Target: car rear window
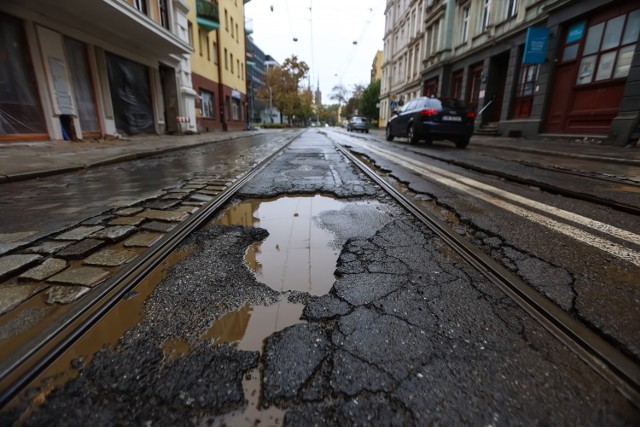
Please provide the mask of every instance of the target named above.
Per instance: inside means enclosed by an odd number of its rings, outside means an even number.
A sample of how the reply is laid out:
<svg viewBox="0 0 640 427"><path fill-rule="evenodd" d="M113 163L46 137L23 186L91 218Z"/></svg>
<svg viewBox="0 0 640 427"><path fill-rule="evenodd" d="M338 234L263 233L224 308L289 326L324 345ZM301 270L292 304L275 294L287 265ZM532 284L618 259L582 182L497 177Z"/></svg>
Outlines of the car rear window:
<svg viewBox="0 0 640 427"><path fill-rule="evenodd" d="M450 98L446 99L432 99L431 101L435 103L435 108L442 109L442 108L451 109L466 109L467 107L464 101L457 99Z"/></svg>

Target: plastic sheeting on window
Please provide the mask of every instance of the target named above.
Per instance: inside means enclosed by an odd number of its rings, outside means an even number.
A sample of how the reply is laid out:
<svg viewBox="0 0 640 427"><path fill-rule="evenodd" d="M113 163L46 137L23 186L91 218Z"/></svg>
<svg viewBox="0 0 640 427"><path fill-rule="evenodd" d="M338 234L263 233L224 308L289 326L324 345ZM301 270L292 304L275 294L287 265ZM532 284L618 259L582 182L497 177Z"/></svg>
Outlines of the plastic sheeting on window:
<svg viewBox="0 0 640 427"><path fill-rule="evenodd" d="M129 134L135 134L154 131L154 117L151 102L148 71L147 67L110 53L106 53L108 68L110 90L113 106L116 125L118 132Z"/></svg>
<svg viewBox="0 0 640 427"><path fill-rule="evenodd" d="M27 134L43 134L47 133L34 75L29 55L29 50L20 20L11 16L0 13L0 137Z"/></svg>
<svg viewBox="0 0 640 427"><path fill-rule="evenodd" d="M69 69L72 76L72 81L77 112L79 117L80 125L83 133L95 133L100 132L97 111L95 103L92 81L89 69L89 65L85 43L66 37L64 38L65 54Z"/></svg>

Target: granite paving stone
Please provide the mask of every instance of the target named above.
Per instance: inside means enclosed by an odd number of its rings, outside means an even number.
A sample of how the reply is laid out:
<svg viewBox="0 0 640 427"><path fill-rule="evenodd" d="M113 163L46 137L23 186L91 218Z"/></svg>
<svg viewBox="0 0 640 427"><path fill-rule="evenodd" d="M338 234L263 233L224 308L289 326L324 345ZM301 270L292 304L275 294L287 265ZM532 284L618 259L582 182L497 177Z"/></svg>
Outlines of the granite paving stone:
<svg viewBox="0 0 640 427"><path fill-rule="evenodd" d="M175 209L177 211L185 212L191 214L197 211L198 209L198 207L190 206L186 205L184 206L180 206Z"/></svg>
<svg viewBox="0 0 640 427"><path fill-rule="evenodd" d="M80 226L75 228L53 238L55 240L66 240L79 241L89 236L99 230L103 228L102 226Z"/></svg>
<svg viewBox="0 0 640 427"><path fill-rule="evenodd" d="M145 219L145 218L135 216L137 217L122 217L116 218L109 222L109 225L127 225L136 226L142 223Z"/></svg>
<svg viewBox="0 0 640 427"><path fill-rule="evenodd" d="M57 258L49 258L40 265L29 270L19 276L17 280L24 281L43 281L66 268L68 264L66 260Z"/></svg>
<svg viewBox="0 0 640 427"><path fill-rule="evenodd" d="M45 292L47 296L47 304L69 304L77 300L88 292L89 292L90 288L85 286L75 286L55 285L57 286L52 286L48 289Z"/></svg>
<svg viewBox="0 0 640 427"><path fill-rule="evenodd" d="M208 196L215 196L221 193L220 192L220 191L205 190L201 190L197 192L199 193L193 195L190 199L191 200L197 200L200 198L198 197L193 197L196 196L203 196L201 195Z"/></svg>
<svg viewBox="0 0 640 427"><path fill-rule="evenodd" d="M144 209L140 207L133 207L129 208L121 209L115 212L117 215L122 216L131 216L135 215L140 212Z"/></svg>
<svg viewBox="0 0 640 427"><path fill-rule="evenodd" d="M196 193L191 196L190 200L200 201L205 202L207 202L213 199L214 198L210 195L200 193Z"/></svg>
<svg viewBox="0 0 640 427"><path fill-rule="evenodd" d="M84 258L94 252L98 249L106 244L106 242L102 240L93 239L89 238L76 243L69 246L58 252L57 256L67 259L79 259Z"/></svg>
<svg viewBox="0 0 640 427"><path fill-rule="evenodd" d="M91 235L91 238L110 241L111 242L118 242L135 233L137 229L133 226L110 226Z"/></svg>
<svg viewBox="0 0 640 427"><path fill-rule="evenodd" d="M124 242L124 247L149 247L151 246L162 237L165 235L160 233L144 232L140 232L130 238Z"/></svg>
<svg viewBox="0 0 640 427"><path fill-rule="evenodd" d="M49 255L53 254L75 242L72 241L59 241L49 240L51 241L46 241L34 246L24 249L23 252L28 253L42 254Z"/></svg>
<svg viewBox="0 0 640 427"><path fill-rule="evenodd" d="M151 210L147 210L136 215L138 217L145 219L149 219L168 222L180 222L187 218L188 214L184 212L172 211Z"/></svg>
<svg viewBox="0 0 640 427"><path fill-rule="evenodd" d="M189 194L191 193L187 193L183 194L171 193L173 194L168 194L162 197L162 200L167 201L175 201L177 202L181 200Z"/></svg>
<svg viewBox="0 0 640 427"><path fill-rule="evenodd" d="M109 267L113 267L122 265L128 262L137 256L137 252L130 250L123 250L105 249L92 255L83 261L83 264Z"/></svg>
<svg viewBox="0 0 640 427"><path fill-rule="evenodd" d="M31 307L20 311L17 315L4 324L0 325L0 341L22 333L34 327L44 319L50 310L50 308L44 307Z"/></svg>
<svg viewBox="0 0 640 427"><path fill-rule="evenodd" d="M92 226L97 225L101 225L108 221L112 219L114 217L111 215L100 215L86 220L81 223L81 225L87 225Z"/></svg>
<svg viewBox="0 0 640 427"><path fill-rule="evenodd" d="M105 280L111 273L110 271L96 267L81 267L77 268L70 268L48 279L47 282L52 283L57 283L67 285L95 286Z"/></svg>
<svg viewBox="0 0 640 427"><path fill-rule="evenodd" d="M159 200L152 202L145 205L146 208L152 209L163 210L171 208L177 205L180 202L177 200Z"/></svg>
<svg viewBox="0 0 640 427"><path fill-rule="evenodd" d="M33 254L14 254L0 257L0 281L38 262L42 257L41 255Z"/></svg>
<svg viewBox="0 0 640 427"><path fill-rule="evenodd" d="M0 315L1 315L11 310L44 288L44 286L36 284L31 285L22 285L4 286L0 287Z"/></svg>
<svg viewBox="0 0 640 427"><path fill-rule="evenodd" d="M226 185L211 185L206 187L205 186L205 190L211 191L215 191L219 192L224 190L226 187Z"/></svg>
<svg viewBox="0 0 640 427"><path fill-rule="evenodd" d="M157 221L153 221L144 224L141 228L144 230L156 232L167 233L177 226L177 223L169 223Z"/></svg>

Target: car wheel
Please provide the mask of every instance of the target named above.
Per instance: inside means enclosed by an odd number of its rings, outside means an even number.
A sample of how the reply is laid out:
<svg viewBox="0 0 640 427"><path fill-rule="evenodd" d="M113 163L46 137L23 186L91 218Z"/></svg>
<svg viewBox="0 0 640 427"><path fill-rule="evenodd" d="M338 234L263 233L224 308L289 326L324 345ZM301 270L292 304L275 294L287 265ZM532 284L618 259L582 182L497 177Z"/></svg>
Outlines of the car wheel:
<svg viewBox="0 0 640 427"><path fill-rule="evenodd" d="M469 137L464 137L457 139L455 142L456 147L460 149L464 149L469 143L470 139Z"/></svg>
<svg viewBox="0 0 640 427"><path fill-rule="evenodd" d="M389 125L386 127L385 136L387 141L393 141L394 137L391 132L391 129Z"/></svg>
<svg viewBox="0 0 640 427"><path fill-rule="evenodd" d="M408 139L410 144L416 144L419 140L419 138L415 135L414 131L414 127L413 125L409 125L407 136Z"/></svg>

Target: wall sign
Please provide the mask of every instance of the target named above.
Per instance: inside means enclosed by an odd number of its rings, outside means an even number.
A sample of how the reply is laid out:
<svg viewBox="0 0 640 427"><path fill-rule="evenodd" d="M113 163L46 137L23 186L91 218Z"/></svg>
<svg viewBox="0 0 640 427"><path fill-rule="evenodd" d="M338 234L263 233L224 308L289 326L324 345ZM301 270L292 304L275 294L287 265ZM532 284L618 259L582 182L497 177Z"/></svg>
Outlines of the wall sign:
<svg viewBox="0 0 640 427"><path fill-rule="evenodd" d="M568 44L582 39L584 32L585 26L585 22L584 21L575 23L570 26L567 33L566 42Z"/></svg>
<svg viewBox="0 0 640 427"><path fill-rule="evenodd" d="M524 54L522 64L541 64L545 62L547 48L549 37L549 29L545 27L529 27L527 31Z"/></svg>

